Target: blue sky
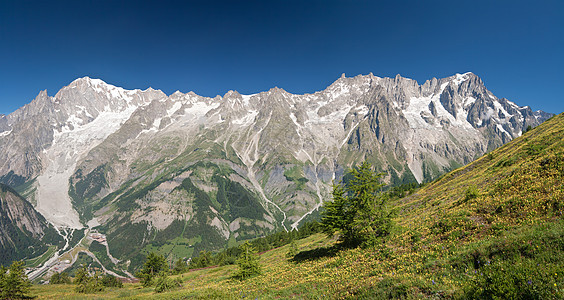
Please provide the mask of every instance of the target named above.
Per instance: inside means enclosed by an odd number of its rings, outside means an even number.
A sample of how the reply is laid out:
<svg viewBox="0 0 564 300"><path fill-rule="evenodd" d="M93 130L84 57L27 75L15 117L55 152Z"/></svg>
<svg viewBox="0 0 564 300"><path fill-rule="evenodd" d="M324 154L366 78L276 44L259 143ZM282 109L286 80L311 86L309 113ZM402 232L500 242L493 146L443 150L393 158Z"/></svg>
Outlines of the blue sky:
<svg viewBox="0 0 564 300"><path fill-rule="evenodd" d="M78 77L89 76L129 89L153 87L169 94L177 90L208 96L222 95L232 89L247 94L264 91L276 86L293 93L313 92L323 89L344 73L348 76L372 73L377 76L393 76L397 74L420 81L470 71L480 76L493 93L522 105L555 113L564 112L563 84L564 56L564 1L330 1L295 1L291 0L235 1L0 1L0 113L7 114L32 101L40 90L46 89L51 96Z"/></svg>

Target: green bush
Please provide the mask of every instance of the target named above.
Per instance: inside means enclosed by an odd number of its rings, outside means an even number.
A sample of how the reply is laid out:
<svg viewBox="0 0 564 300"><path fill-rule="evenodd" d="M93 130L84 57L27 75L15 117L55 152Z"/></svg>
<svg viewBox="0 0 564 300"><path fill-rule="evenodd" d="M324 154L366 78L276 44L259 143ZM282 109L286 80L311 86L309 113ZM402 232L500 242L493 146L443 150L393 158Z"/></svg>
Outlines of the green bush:
<svg viewBox="0 0 564 300"><path fill-rule="evenodd" d="M111 274L107 274L101 277L101 282L104 287L114 287L121 288L123 287L123 283L114 276L110 275Z"/></svg>
<svg viewBox="0 0 564 300"><path fill-rule="evenodd" d="M188 266L186 262L181 258L179 258L175 263L172 271L174 275L175 274L180 274L184 273L188 270Z"/></svg>
<svg viewBox="0 0 564 300"><path fill-rule="evenodd" d="M166 272L161 272L157 278L156 277L155 288L155 292L160 293L165 292L181 287L182 283L181 279L180 278L172 279L168 277Z"/></svg>
<svg viewBox="0 0 564 300"><path fill-rule="evenodd" d="M467 201L479 197L479 193L478 188L474 185L470 185L472 186L469 186L465 193L465 201Z"/></svg>
<svg viewBox="0 0 564 300"><path fill-rule="evenodd" d="M49 284L70 284L71 282L71 280L68 274L69 273L63 272L59 273L54 273L51 277L49 281Z"/></svg>
<svg viewBox="0 0 564 300"><path fill-rule="evenodd" d="M77 274L76 278L79 278L78 274L80 273L80 280L75 279L75 283L77 283L76 288L75 286L75 291L79 293L94 293L104 291L104 286L102 282L101 276L97 274L90 276L86 270L86 268L81 268Z"/></svg>
<svg viewBox="0 0 564 300"><path fill-rule="evenodd" d="M560 288L563 284L562 280L559 280L557 274L562 271L551 265L541 266L532 260L519 260L515 261L503 261L499 263L489 264L477 270L470 283L465 289L465 297L468 299L564 299L564 293Z"/></svg>

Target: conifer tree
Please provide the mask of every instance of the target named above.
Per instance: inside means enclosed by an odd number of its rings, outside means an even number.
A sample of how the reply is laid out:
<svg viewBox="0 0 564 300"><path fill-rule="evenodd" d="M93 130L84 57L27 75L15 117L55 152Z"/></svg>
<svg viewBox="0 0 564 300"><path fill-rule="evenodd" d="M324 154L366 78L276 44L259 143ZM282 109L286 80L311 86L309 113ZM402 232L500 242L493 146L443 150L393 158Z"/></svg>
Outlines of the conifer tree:
<svg viewBox="0 0 564 300"><path fill-rule="evenodd" d="M237 261L238 269L233 276L234 278L242 280L252 277L261 273L261 267L259 262L259 258L255 250L247 240L246 242L239 247L241 252Z"/></svg>
<svg viewBox="0 0 564 300"><path fill-rule="evenodd" d="M286 252L286 257L291 258L292 258L297 254L299 250L296 243L295 239L292 239L290 244L289 247L287 254Z"/></svg>
<svg viewBox="0 0 564 300"><path fill-rule="evenodd" d="M24 261L14 261L8 269L2 266L0 269L0 299L16 299L31 298L26 295L30 291L31 284L24 270Z"/></svg>
<svg viewBox="0 0 564 300"><path fill-rule="evenodd" d="M372 170L372 166L368 163L364 162L357 168L352 169L348 174L352 179L347 184L341 183L333 185L333 201L326 202L325 206L325 210L322 216L321 225L324 232L331 236L339 231L341 241L348 246L356 246L378 237L387 235L391 227L391 216L386 209L386 197L380 192L383 185L380 181L383 174L379 174Z"/></svg>
<svg viewBox="0 0 564 300"><path fill-rule="evenodd" d="M143 280L141 281L145 287L153 285L152 279L156 276L163 271L168 271L166 260L163 255L160 255L153 252L150 252L147 257L142 270L135 275Z"/></svg>

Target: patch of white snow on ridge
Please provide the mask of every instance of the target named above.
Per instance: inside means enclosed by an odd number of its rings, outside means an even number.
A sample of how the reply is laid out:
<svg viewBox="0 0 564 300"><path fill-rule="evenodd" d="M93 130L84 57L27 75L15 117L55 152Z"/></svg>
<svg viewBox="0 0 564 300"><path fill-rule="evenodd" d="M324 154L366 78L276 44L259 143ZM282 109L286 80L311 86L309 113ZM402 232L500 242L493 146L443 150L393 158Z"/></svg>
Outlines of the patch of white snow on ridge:
<svg viewBox="0 0 564 300"><path fill-rule="evenodd" d="M120 98L124 99L128 102L132 100L133 98L134 91L129 91L122 88L114 86L115 85L108 84L103 81L99 79L89 79L92 87L96 92L102 94L106 95L106 97L111 98Z"/></svg>
<svg viewBox="0 0 564 300"><path fill-rule="evenodd" d="M430 115L429 104L433 102L439 118L445 119L455 126L470 129L474 127L466 120L467 112L463 109L458 109L456 118L446 110L440 101L440 92L429 97L414 97L410 98L409 105L402 111L407 120L410 127L414 129L421 128L432 128L433 126L425 121L421 115L422 111ZM449 83L443 83L441 86L441 91L445 85ZM466 100L469 104L474 98ZM442 127L438 122L435 127Z"/></svg>
<svg viewBox="0 0 564 300"><path fill-rule="evenodd" d="M467 73L463 74L459 74L457 73L453 82L458 86L461 83L467 80L468 80L468 78Z"/></svg>
<svg viewBox="0 0 564 300"><path fill-rule="evenodd" d="M151 132L158 132L159 128L159 127L161 123L162 118L158 118L154 120L151 128L142 130L137 136L138 137L143 134Z"/></svg>
<svg viewBox="0 0 564 300"><path fill-rule="evenodd" d="M369 108L365 105L363 105L363 106L359 108L358 113L364 115L368 114L369 110Z"/></svg>
<svg viewBox="0 0 564 300"><path fill-rule="evenodd" d="M78 214L72 206L71 200L68 194L69 186L69 179L75 171L77 163L82 158L92 149L98 145L110 135L119 129L122 123L128 119L137 107L132 106L120 112L104 111L92 122L82 125L77 122L73 129L66 127L62 132L54 130L54 137L51 147L43 151L44 171L37 179L38 184L37 195L37 210L49 221L57 227L82 228Z"/></svg>
<svg viewBox="0 0 564 300"><path fill-rule="evenodd" d="M290 117L294 124L296 125L298 129L302 127L297 121L297 118L294 113L290 113ZM299 132L298 133L299 135Z"/></svg>
<svg viewBox="0 0 564 300"><path fill-rule="evenodd" d="M349 93L350 89L349 86L346 85L339 81L338 86L337 86L333 89L330 92L331 98L334 99L335 99L342 95Z"/></svg>
<svg viewBox="0 0 564 300"><path fill-rule="evenodd" d="M255 96L257 94L252 94L250 95L241 95L243 99L243 105L245 106L249 106L251 97Z"/></svg>
<svg viewBox="0 0 564 300"><path fill-rule="evenodd" d="M13 130L8 130L10 131L5 131L0 133L0 137L6 136L10 134L12 131Z"/></svg>
<svg viewBox="0 0 564 300"><path fill-rule="evenodd" d="M243 126L247 126L251 125L254 121L259 112L256 110L250 110L247 115L243 116L242 118L236 119L231 121L232 124Z"/></svg>
<svg viewBox="0 0 564 300"><path fill-rule="evenodd" d="M421 112L426 111L430 112L428 107L430 102L432 101L432 97L413 97L409 100L409 104L403 111L404 115L408 121L410 128L427 128L431 127L421 116Z"/></svg>
<svg viewBox="0 0 564 300"><path fill-rule="evenodd" d="M501 124L496 124L497 128L502 132L507 134L511 139L513 137L505 130Z"/></svg>
<svg viewBox="0 0 564 300"><path fill-rule="evenodd" d="M446 82L442 84L441 84L439 93L438 93L439 95L443 92L446 87L450 82Z"/></svg>
<svg viewBox="0 0 564 300"><path fill-rule="evenodd" d="M504 116L504 119L506 119L511 116L498 101L493 101L494 105L496 108L498 110L502 112ZM507 122L507 121L508 120L504 121Z"/></svg>
<svg viewBox="0 0 564 300"><path fill-rule="evenodd" d="M171 108L167 110L167 116L170 117L182 107L182 103L180 101L176 101Z"/></svg>
<svg viewBox="0 0 564 300"><path fill-rule="evenodd" d="M474 103L475 103L476 99L475 98L470 96L471 97L467 97L464 101L464 107L468 106Z"/></svg>
<svg viewBox="0 0 564 300"><path fill-rule="evenodd" d="M196 117L202 117L208 112L213 109L217 108L220 104L219 103L215 103L209 104L205 102L195 102L189 107L185 109L185 113Z"/></svg>
<svg viewBox="0 0 564 300"><path fill-rule="evenodd" d="M483 118L484 120L488 120L494 115L495 111L492 109L494 108L488 107Z"/></svg>
<svg viewBox="0 0 564 300"><path fill-rule="evenodd" d="M319 108L314 111L307 111L308 120L305 121L306 124L311 123L318 124L327 123L342 122L353 107L352 105L345 105L345 106L334 112L322 117L319 116L317 112Z"/></svg>

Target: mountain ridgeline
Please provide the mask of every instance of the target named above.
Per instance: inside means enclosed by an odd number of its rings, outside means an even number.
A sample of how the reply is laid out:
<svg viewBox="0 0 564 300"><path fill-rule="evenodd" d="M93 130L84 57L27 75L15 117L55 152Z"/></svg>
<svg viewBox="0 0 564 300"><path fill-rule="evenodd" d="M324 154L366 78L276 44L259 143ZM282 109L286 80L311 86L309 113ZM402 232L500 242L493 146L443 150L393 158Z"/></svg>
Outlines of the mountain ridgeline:
<svg viewBox="0 0 564 300"><path fill-rule="evenodd" d="M106 233L112 254L133 266L137 265L148 251L159 251L173 257L189 257L203 249L218 249L242 240L279 230L295 228L303 221L316 216L317 210L330 195L332 181L340 179L349 167L366 160L386 174L385 181L391 184L429 181L454 168L461 166L519 136L525 128L536 126L553 115L517 105L505 99L500 99L487 90L479 77L470 72L441 79L428 80L422 85L404 77L380 78L371 74L349 78L343 76L324 90L310 94L295 95L278 88L252 95L242 95L235 91L213 98L177 92L169 96L158 90L126 90L89 77L79 78L50 98L44 90L31 103L0 119L0 179L21 192L48 221L60 227L79 228L88 225Z"/></svg>

